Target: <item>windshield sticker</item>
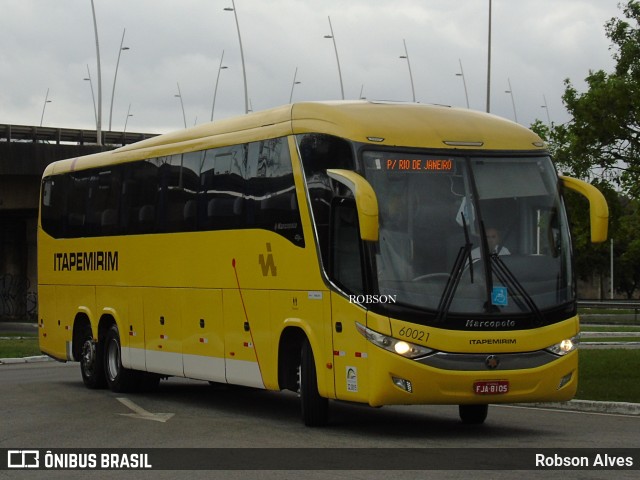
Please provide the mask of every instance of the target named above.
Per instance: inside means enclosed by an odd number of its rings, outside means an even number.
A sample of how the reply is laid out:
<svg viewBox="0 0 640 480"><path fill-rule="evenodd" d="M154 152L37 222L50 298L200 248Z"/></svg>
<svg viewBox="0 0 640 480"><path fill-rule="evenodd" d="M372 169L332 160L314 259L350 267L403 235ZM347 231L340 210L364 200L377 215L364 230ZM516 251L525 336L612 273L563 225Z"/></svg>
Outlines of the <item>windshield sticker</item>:
<svg viewBox="0 0 640 480"><path fill-rule="evenodd" d="M494 286L492 290L491 296L492 304L496 306L508 306L508 292L506 287L498 286Z"/></svg>

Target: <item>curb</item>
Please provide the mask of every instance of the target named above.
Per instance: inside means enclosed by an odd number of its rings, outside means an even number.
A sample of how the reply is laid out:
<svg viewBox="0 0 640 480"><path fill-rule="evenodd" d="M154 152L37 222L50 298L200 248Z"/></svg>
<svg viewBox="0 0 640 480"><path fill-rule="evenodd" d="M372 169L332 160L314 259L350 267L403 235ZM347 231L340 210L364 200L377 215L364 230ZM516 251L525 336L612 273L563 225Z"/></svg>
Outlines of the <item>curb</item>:
<svg viewBox="0 0 640 480"><path fill-rule="evenodd" d="M519 406L550 409L596 413L640 416L640 404L636 403L622 402L592 401L594 400L571 400L567 402L526 403L524 404L512 404L515 406Z"/></svg>
<svg viewBox="0 0 640 480"><path fill-rule="evenodd" d="M46 362L50 361L54 361L52 358L45 355L41 355L39 356L33 356L18 358L4 358L0 359L0 364L14 364L33 363Z"/></svg>

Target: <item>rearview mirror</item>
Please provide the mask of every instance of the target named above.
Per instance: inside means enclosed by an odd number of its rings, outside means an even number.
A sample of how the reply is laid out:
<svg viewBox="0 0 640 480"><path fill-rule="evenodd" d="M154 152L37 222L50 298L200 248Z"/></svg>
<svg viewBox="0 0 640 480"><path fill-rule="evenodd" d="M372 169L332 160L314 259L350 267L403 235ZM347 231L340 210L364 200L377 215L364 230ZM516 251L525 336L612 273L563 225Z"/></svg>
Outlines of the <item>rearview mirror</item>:
<svg viewBox="0 0 640 480"><path fill-rule="evenodd" d="M361 239L367 241L377 241L379 235L378 212L378 204L376 195L371 185L360 175L353 171L340 169L327 169L328 176L344 185L353 193L356 203Z"/></svg>
<svg viewBox="0 0 640 480"><path fill-rule="evenodd" d="M608 207L606 200L602 193L594 186L586 182L571 177L563 176L559 176L565 187L577 192L589 200L590 210L591 243L601 243L606 241L608 233L608 220L609 216Z"/></svg>

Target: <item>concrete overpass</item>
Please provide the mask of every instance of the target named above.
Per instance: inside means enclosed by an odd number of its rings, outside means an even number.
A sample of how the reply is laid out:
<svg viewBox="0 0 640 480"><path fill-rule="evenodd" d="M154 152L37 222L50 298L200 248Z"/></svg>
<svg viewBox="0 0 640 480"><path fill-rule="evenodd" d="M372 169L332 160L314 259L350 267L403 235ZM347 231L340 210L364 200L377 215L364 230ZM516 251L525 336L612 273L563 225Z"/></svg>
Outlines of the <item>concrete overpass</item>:
<svg viewBox="0 0 640 480"><path fill-rule="evenodd" d="M102 131L102 145L97 145L97 132L92 130L0 124L0 321L19 319L27 317L36 319L37 286L36 235L40 180L43 172L47 165L57 160L75 157L112 149L157 135L146 133Z"/></svg>

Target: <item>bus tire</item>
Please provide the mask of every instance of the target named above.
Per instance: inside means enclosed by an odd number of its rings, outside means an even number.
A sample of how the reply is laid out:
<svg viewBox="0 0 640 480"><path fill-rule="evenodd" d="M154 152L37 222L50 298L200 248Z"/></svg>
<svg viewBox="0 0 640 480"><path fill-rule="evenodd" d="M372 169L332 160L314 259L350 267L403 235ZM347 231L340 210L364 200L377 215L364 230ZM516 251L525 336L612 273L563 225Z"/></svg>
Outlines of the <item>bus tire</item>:
<svg viewBox="0 0 640 480"><path fill-rule="evenodd" d="M81 328L79 340L81 347L80 357L79 359L82 378L84 385L90 389L99 389L107 387L104 365L103 352L103 345L93 340L91 328L87 323L79 328Z"/></svg>
<svg viewBox="0 0 640 480"><path fill-rule="evenodd" d="M302 419L305 425L310 427L325 426L328 422L328 399L321 396L318 391L317 374L312 348L307 338L302 344L299 374L299 390L301 402Z"/></svg>
<svg viewBox="0 0 640 480"><path fill-rule="evenodd" d="M136 377L135 372L122 366L121 355L121 346L118 328L114 323L108 330L106 336L104 350L104 370L107 383L111 391L116 392L125 392L132 391L135 384Z"/></svg>
<svg viewBox="0 0 640 480"><path fill-rule="evenodd" d="M471 405L459 405L459 414L460 418L464 424L475 425L483 424L487 417L488 411L488 404L475 404Z"/></svg>

